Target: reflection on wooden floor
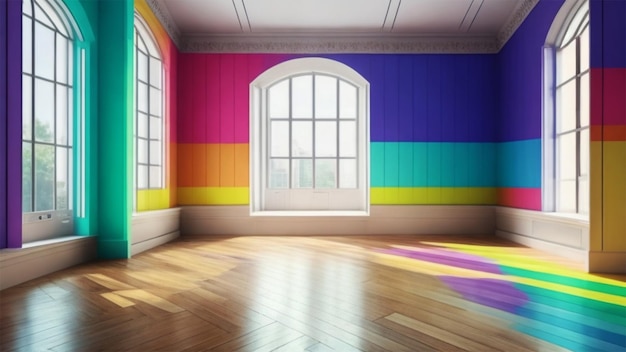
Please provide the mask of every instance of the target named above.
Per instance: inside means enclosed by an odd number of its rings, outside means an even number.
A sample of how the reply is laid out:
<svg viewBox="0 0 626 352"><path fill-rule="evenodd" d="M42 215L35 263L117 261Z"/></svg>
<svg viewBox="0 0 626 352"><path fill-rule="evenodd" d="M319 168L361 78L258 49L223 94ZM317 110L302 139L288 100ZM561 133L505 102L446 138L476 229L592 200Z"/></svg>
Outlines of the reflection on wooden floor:
<svg viewBox="0 0 626 352"><path fill-rule="evenodd" d="M0 351L83 351L104 350L165 351L234 350L257 351L428 351L432 350L511 351L622 351L626 349L626 276L602 276L585 274L561 259L503 241L436 237L280 237L190 238L165 245L131 259L94 263L73 268L0 292Z"/></svg>

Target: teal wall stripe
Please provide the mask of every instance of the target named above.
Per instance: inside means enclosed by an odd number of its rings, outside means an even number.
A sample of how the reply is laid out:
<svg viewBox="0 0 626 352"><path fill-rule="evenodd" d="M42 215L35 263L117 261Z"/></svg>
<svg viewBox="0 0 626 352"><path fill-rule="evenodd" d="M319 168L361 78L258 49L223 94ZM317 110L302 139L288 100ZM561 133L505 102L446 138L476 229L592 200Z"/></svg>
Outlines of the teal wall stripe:
<svg viewBox="0 0 626 352"><path fill-rule="evenodd" d="M371 187L496 187L496 182L495 172L496 168L496 143L489 143L390 142L371 142Z"/></svg>
<svg viewBox="0 0 626 352"><path fill-rule="evenodd" d="M526 140L510 142L505 142L497 144L498 186L510 188L541 188L541 149L541 139Z"/></svg>

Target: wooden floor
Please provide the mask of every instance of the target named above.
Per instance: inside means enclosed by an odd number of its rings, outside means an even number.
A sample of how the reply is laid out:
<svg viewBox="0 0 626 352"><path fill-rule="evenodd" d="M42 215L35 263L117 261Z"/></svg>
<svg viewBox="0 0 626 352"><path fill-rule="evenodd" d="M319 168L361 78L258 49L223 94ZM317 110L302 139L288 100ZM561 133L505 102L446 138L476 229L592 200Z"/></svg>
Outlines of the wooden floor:
<svg viewBox="0 0 626 352"><path fill-rule="evenodd" d="M503 241L432 237L227 237L210 239L188 238L156 248L131 259L93 263L65 270L0 292L0 351L194 351L207 350L230 351L432 351L562 351L624 351L626 347L626 277L588 275L557 258Z"/></svg>

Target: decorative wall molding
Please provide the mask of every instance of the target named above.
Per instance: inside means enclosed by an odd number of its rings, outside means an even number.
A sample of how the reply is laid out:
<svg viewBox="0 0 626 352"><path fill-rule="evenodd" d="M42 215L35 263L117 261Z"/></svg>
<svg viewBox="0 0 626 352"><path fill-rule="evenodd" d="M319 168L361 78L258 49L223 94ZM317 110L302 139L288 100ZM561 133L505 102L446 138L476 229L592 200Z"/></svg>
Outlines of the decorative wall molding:
<svg viewBox="0 0 626 352"><path fill-rule="evenodd" d="M182 50L182 37L181 33L179 29L175 23L169 11L164 4L157 0L146 0L146 2L149 6L154 14L157 18L172 40L179 50Z"/></svg>
<svg viewBox="0 0 626 352"><path fill-rule="evenodd" d="M539 1L540 0L522 0L517 7L501 30L498 34L496 38L498 49L498 51L502 49L507 42L513 35Z"/></svg>
<svg viewBox="0 0 626 352"><path fill-rule="evenodd" d="M390 33L373 33L369 35L349 36L342 34L322 33L318 35L314 34L275 35L256 35L248 33L239 35L207 36L190 35L182 33L175 23L168 9L161 0L146 0L155 15L181 52L210 53L305 53L458 53L496 53L500 51L540 0L522 0L501 30L497 35L484 37L468 36L441 37L427 36L408 36L394 35Z"/></svg>
<svg viewBox="0 0 626 352"><path fill-rule="evenodd" d="M181 49L185 52L226 53L495 53L499 50L495 39L488 37L417 37L382 35L372 36L331 36L325 34L318 36L250 36L186 36L183 40Z"/></svg>

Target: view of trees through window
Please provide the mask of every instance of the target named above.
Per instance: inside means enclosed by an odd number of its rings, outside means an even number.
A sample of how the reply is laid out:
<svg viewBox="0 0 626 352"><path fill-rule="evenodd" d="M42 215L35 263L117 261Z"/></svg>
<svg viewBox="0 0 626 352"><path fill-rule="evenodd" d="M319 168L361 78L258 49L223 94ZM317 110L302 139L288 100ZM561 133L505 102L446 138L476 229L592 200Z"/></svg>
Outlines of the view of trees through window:
<svg viewBox="0 0 626 352"><path fill-rule="evenodd" d="M72 179L73 80L73 44L69 29L61 18L56 7L44 0L23 2L23 16L22 109L23 118L22 139L22 174L23 212L30 212L71 209Z"/></svg>

